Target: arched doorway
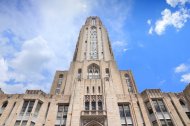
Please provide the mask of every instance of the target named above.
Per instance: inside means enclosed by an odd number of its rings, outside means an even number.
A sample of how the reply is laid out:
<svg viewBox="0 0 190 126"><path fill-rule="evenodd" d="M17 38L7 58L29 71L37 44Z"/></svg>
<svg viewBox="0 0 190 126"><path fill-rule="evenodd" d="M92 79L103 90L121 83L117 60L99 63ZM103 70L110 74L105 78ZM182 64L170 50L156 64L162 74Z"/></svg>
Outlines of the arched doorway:
<svg viewBox="0 0 190 126"><path fill-rule="evenodd" d="M104 126L102 124L96 121L93 120L89 122L85 125L83 126Z"/></svg>

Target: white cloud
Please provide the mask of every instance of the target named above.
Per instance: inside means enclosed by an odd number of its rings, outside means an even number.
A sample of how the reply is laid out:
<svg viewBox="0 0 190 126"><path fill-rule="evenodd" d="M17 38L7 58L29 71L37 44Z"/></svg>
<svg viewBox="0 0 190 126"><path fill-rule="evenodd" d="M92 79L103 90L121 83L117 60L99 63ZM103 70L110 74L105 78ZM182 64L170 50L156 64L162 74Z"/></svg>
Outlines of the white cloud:
<svg viewBox="0 0 190 126"><path fill-rule="evenodd" d="M190 2L190 0L166 0L167 3L171 6L175 8L177 8L175 12L173 12L169 9L167 9L167 8L162 11L161 14L162 17L160 19L156 20L155 24L150 26L148 33L151 34L154 32L159 35L161 35L165 32L166 28L170 26L171 27L177 28L176 29L177 31L183 27L190 17L190 8L189 10L186 6L185 8L185 4Z"/></svg>
<svg viewBox="0 0 190 126"><path fill-rule="evenodd" d="M124 51L125 52L129 49L126 48L122 50Z"/></svg>
<svg viewBox="0 0 190 126"><path fill-rule="evenodd" d="M152 34L154 29L153 28L152 26L151 26L148 32L150 34Z"/></svg>
<svg viewBox="0 0 190 126"><path fill-rule="evenodd" d="M124 51L124 52L128 50L126 47L127 47L127 42L121 41L114 41L112 44L113 51L114 50L118 52L123 51Z"/></svg>
<svg viewBox="0 0 190 126"><path fill-rule="evenodd" d="M107 23L111 28L115 28L114 31L116 31L114 35L120 37L122 33L122 29L126 19L129 12L130 4L123 5L122 3L118 4L117 0L112 0L108 2L99 1L77 0L58 0L54 1L50 0L32 1L22 1L15 0L11 1L5 1L1 2L0 7L0 51L1 65L6 69L0 72L3 76L8 76L3 79L0 86L5 92L10 93L15 93L19 90L12 90L13 88L18 89L22 89L22 93L27 89L35 88L42 89L47 92L49 89L52 82L53 75L57 69L60 70L68 69L70 61L72 60L72 57L77 40L80 29L89 15L98 15L102 16ZM106 12L102 15L102 9ZM4 35L5 32L7 32L8 36ZM126 50L126 45L122 47ZM75 6L72 6L74 2ZM109 6L109 4L113 6Z"/></svg>
<svg viewBox="0 0 190 126"><path fill-rule="evenodd" d="M184 74L181 76L181 80L179 81L186 83L190 83L190 73L186 73L188 74Z"/></svg>
<svg viewBox="0 0 190 126"><path fill-rule="evenodd" d="M190 83L190 65L187 63L185 63L187 64L183 63L181 64L174 69L174 72L179 75L181 79L180 80L181 82L186 83Z"/></svg>
<svg viewBox="0 0 190 126"><path fill-rule="evenodd" d="M146 46L141 42L138 42L138 47L143 48Z"/></svg>
<svg viewBox="0 0 190 126"><path fill-rule="evenodd" d="M186 3L190 2L190 0L166 0L167 4L171 5L170 6L175 8L177 5L182 5L183 7Z"/></svg>
<svg viewBox="0 0 190 126"><path fill-rule="evenodd" d="M7 63L4 58L0 58L0 83L2 83L8 79L8 67Z"/></svg>
<svg viewBox="0 0 190 126"><path fill-rule="evenodd" d="M37 81L44 79L42 72L44 69L48 70L50 62L52 62L54 57L54 54L47 44L47 41L46 41L41 37L40 36L33 39L27 41L22 45L21 52L16 53L15 57L10 63L15 72L14 75L15 76L14 79L19 82L23 81L32 82L35 80L35 82L39 82Z"/></svg>
<svg viewBox="0 0 190 126"><path fill-rule="evenodd" d="M184 64L181 64L175 68L175 73L177 73L186 72L189 68L190 67Z"/></svg>
<svg viewBox="0 0 190 126"><path fill-rule="evenodd" d="M148 25L151 25L151 19L148 19L147 22Z"/></svg>
<svg viewBox="0 0 190 126"><path fill-rule="evenodd" d="M181 9L173 13L168 9L166 9L161 13L162 15L162 19L156 21L155 26L155 27L154 31L159 35L163 34L168 26L172 26L176 28L177 29L181 29L187 21L188 18L190 18L190 15L189 10L185 9Z"/></svg>

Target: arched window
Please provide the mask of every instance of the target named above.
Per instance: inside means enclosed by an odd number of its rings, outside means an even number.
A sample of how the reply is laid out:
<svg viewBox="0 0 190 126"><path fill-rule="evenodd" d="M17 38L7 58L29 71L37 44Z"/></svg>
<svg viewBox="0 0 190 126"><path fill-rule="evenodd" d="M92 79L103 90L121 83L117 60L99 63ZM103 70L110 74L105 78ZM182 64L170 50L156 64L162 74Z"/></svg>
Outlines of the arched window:
<svg viewBox="0 0 190 126"><path fill-rule="evenodd" d="M87 95L89 92L89 87L87 87Z"/></svg>
<svg viewBox="0 0 190 126"><path fill-rule="evenodd" d="M78 68L78 74L77 78L80 79L81 79L82 71L81 67L79 70Z"/></svg>
<svg viewBox="0 0 190 126"><path fill-rule="evenodd" d="M94 64L89 65L88 70L88 78L91 79L96 79L100 78L100 71L99 66L93 63Z"/></svg>
<svg viewBox="0 0 190 126"><path fill-rule="evenodd" d="M94 85L92 89L93 93L95 92Z"/></svg>
<svg viewBox="0 0 190 126"><path fill-rule="evenodd" d="M92 107L92 110L96 110L96 103L97 102L93 101L91 103Z"/></svg>
<svg viewBox="0 0 190 126"><path fill-rule="evenodd" d="M103 110L102 103L102 101L98 101L98 110Z"/></svg>
<svg viewBox="0 0 190 126"><path fill-rule="evenodd" d="M2 110L3 110L7 107L8 103L8 101L5 101L2 106Z"/></svg>
<svg viewBox="0 0 190 126"><path fill-rule="evenodd" d="M106 77L109 77L110 75L109 68L107 68L105 69L106 75Z"/></svg>
<svg viewBox="0 0 190 126"><path fill-rule="evenodd" d="M78 74L81 74L82 73L82 69L78 69Z"/></svg>
<svg viewBox="0 0 190 126"><path fill-rule="evenodd" d="M133 92L132 84L131 83L130 77L127 73L123 76L125 76L125 78L128 88L129 92Z"/></svg>
<svg viewBox="0 0 190 126"><path fill-rule="evenodd" d="M184 101L180 99L179 101L182 107L185 107L186 105Z"/></svg>
<svg viewBox="0 0 190 126"><path fill-rule="evenodd" d="M61 74L60 73L59 78L63 78L63 74Z"/></svg>
<svg viewBox="0 0 190 126"><path fill-rule="evenodd" d="M101 91L100 86L98 86L98 91L100 94Z"/></svg>
<svg viewBox="0 0 190 126"><path fill-rule="evenodd" d="M89 106L90 108L89 104L90 106L89 101L86 101L85 104L85 110L89 110L90 109Z"/></svg>
<svg viewBox="0 0 190 126"><path fill-rule="evenodd" d="M98 57L98 53L97 46L98 48L97 41L97 31L95 26L92 26L91 29L90 34L91 32L90 37L90 58L93 59L97 59Z"/></svg>

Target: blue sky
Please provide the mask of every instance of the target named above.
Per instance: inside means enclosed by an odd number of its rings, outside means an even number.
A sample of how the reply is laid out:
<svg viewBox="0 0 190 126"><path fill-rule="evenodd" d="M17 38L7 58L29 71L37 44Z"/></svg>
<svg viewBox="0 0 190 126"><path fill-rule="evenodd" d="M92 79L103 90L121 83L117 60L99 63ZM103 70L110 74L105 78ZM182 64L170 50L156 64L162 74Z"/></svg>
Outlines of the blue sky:
<svg viewBox="0 0 190 126"><path fill-rule="evenodd" d="M40 0L36 1L28 0L0 0L0 87L7 93L22 93L27 89L41 89L49 93L55 70L68 70L73 54L80 29L88 16L99 16L108 31L118 68L122 70L131 69L133 73L137 86L140 92L147 88L160 88L164 91L169 92L181 92L190 81L190 56L189 49L190 45L189 41L190 17L190 0L158 0L154 1L150 0L90 0Z"/></svg>

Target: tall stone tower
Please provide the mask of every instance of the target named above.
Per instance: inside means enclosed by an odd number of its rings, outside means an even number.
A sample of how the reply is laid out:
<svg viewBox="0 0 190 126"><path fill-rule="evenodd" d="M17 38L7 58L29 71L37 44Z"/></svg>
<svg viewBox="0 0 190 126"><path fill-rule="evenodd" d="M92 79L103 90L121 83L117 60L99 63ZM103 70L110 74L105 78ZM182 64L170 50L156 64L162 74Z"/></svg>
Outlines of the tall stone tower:
<svg viewBox="0 0 190 126"><path fill-rule="evenodd" d="M118 70L113 54L108 34L100 19L97 17L88 17L85 24L81 29L72 62L68 71L56 71L52 86L49 95L40 90L28 90L23 94L7 94L0 90L0 126L190 126L190 84L180 93L164 93L159 89L145 89L142 93L138 93L133 76L130 70Z"/></svg>
<svg viewBox="0 0 190 126"><path fill-rule="evenodd" d="M58 71L55 76L54 82L51 89L51 94L62 94L71 96L69 106L67 121L67 125L77 126L82 125L90 124L99 125L105 125L109 124L115 126L120 124L120 119L118 109L118 103L117 98L118 94L127 95L134 94L138 93L135 85L130 71L119 71L115 62L108 34L100 19L97 17L88 17L85 24L81 29L75 51L72 63L71 63L69 71L60 72ZM132 124L132 119L129 119L129 124ZM58 84L60 80L60 75L62 83ZM131 100L131 97L128 97L128 100ZM130 81L126 82L126 78ZM125 104L121 104L122 107ZM129 106L125 106L129 108L130 110Z"/></svg>

